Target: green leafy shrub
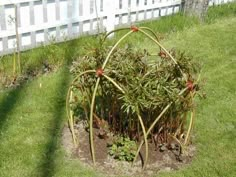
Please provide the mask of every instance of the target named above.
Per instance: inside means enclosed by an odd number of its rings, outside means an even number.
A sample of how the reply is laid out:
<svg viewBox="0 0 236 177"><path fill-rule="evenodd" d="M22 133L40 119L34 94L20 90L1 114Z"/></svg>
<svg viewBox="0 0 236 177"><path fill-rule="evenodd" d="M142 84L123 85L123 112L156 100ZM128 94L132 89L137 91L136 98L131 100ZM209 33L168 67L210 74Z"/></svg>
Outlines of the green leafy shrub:
<svg viewBox="0 0 236 177"><path fill-rule="evenodd" d="M170 139L174 139L183 146L188 144L190 131L191 131L193 122L193 108L194 110L193 98L199 89L198 80L200 69L199 65L191 60L191 57L186 56L184 53L166 49L158 42L158 38L150 29L143 27L144 28L131 27L131 31L126 34L111 48L101 41L89 51L86 56L80 57L74 62L71 70L75 78L68 92L67 100L68 114L70 124L73 128L73 117L78 116L88 120L90 129L90 139L92 154L94 160L93 136L94 116L108 123L110 130L116 135L128 136L132 140L138 140L143 139L140 144L140 148L144 142L145 143L146 155L144 165L145 167L148 157L148 145L147 138L156 137L157 143L169 143ZM122 48L118 48L117 45L130 34L139 31L145 35L160 47L155 54L150 54L147 49L138 49L133 46L128 44ZM187 111L191 111L190 125L187 131L185 130ZM83 111L77 115L78 109ZM186 135L184 140L180 138ZM139 147L136 156L140 149Z"/></svg>

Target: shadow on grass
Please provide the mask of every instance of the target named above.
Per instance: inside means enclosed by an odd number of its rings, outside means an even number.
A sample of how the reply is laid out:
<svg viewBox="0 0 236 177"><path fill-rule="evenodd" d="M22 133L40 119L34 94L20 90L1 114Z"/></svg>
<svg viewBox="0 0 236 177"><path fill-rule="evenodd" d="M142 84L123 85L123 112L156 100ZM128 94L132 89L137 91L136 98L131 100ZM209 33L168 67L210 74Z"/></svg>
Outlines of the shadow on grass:
<svg viewBox="0 0 236 177"><path fill-rule="evenodd" d="M7 128L7 124L6 124L8 117L8 116L14 108L18 101L23 98L18 98L23 95L22 91L23 92L25 85L25 84L22 85L16 88L12 89L8 91L3 91L4 95L2 99L0 97L0 130L2 131ZM1 135L0 138L1 140Z"/></svg>
<svg viewBox="0 0 236 177"><path fill-rule="evenodd" d="M58 144L60 144L61 129L62 129L65 116L64 111L65 113L65 102L66 94L68 87L70 79L69 78L69 73L65 67L62 72L60 80L58 85L54 86L58 88L55 96L54 97L55 101L55 105L52 106L53 116L50 129L48 133L50 134L48 142L45 148L45 155L41 168L38 170L43 170L41 171L40 172L42 177L52 177L55 173L55 164L56 152L58 148Z"/></svg>

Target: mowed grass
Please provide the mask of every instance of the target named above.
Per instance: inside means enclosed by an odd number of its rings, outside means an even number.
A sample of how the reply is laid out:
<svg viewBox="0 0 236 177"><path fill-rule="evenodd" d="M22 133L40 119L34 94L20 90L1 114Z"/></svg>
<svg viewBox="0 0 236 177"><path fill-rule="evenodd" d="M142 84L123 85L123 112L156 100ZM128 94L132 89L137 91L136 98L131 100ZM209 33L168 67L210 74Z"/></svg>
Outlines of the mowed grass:
<svg viewBox="0 0 236 177"><path fill-rule="evenodd" d="M197 146L197 153L191 165L177 172L163 175L164 176L209 176L213 177L217 176L221 177L232 176L236 176L236 115L236 34L236 18L226 18L228 19L221 20L212 25L208 25L189 29L180 33L172 34L165 42L167 46L183 50L195 57L195 59L202 63L202 80L204 83L204 91L207 97L205 100L196 100L197 112L195 123L194 136L195 134L194 142Z"/></svg>
<svg viewBox="0 0 236 177"><path fill-rule="evenodd" d="M203 65L202 74L202 79L205 83L204 90L207 96L205 100L197 99L196 102L197 106L193 142L197 148L197 152L191 164L177 171L171 172L162 172L153 176L170 177L183 177L181 176L192 177L227 177L236 176L236 88L236 17L231 16L214 22L213 24L197 25L191 28L171 32L162 42L169 48L174 48L186 51L186 53L190 54ZM92 169L81 164L78 159L70 158L61 145L61 137L62 127L66 124L65 103L65 98L67 89L71 80L67 67L63 67L56 72L39 77L27 83L23 84L20 88L9 90L0 91L0 177L95 177L104 175ZM139 47L148 47L154 52L153 44L143 38L142 42L138 43Z"/></svg>
<svg viewBox="0 0 236 177"><path fill-rule="evenodd" d="M60 141L62 128L66 121L65 106L65 102L66 90L70 81L70 76L66 68L63 68L55 73L49 74L36 79L33 81L22 86L16 90L10 90L0 93L0 118L1 116L0 126L0 177L25 177L29 176L36 177L66 176L94 176L95 172L87 170L81 166L78 160L73 160L65 157L66 155L61 147Z"/></svg>

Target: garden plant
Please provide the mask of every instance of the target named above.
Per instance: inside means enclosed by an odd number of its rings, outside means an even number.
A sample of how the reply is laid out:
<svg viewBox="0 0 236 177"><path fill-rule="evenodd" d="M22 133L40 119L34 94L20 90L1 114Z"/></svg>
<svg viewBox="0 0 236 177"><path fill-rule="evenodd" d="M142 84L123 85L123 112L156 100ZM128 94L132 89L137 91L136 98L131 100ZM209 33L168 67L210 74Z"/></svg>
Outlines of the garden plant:
<svg viewBox="0 0 236 177"><path fill-rule="evenodd" d="M190 141L190 134L193 127L194 119L194 96L199 92L200 65L192 61L190 57L179 51L171 50L167 50L160 42L156 33L149 28L145 27L141 27L131 26L131 28L122 28L110 32L101 39L96 46L88 51L87 55L78 58L73 64L71 71L75 76L68 91L66 105L69 125L75 146L77 143L77 137L74 128L77 119L87 121L87 128L89 132L91 154L93 162L96 162L96 153L94 147L94 128L99 129L98 137L106 139L109 135L115 137L114 143L108 146L109 150L109 154L120 160L132 161L135 162L143 145L145 150L145 154L143 162L143 168L145 168L148 162L148 153L151 140L157 148L161 144L171 144L174 140L180 147L180 154L185 152L185 149ZM126 43L127 39L132 38L132 35L143 35L157 46L156 52L152 53L146 49L140 49L131 44ZM118 31L128 31L112 47L108 46L106 41L109 35Z"/></svg>

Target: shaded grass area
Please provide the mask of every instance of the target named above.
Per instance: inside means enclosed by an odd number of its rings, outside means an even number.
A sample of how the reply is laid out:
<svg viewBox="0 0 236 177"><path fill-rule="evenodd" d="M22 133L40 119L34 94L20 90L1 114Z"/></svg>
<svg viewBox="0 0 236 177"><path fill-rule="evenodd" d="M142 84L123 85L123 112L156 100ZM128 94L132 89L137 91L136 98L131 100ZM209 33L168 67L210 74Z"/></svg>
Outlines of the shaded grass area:
<svg viewBox="0 0 236 177"><path fill-rule="evenodd" d="M58 146L58 142L60 142L60 135L65 116L64 111L65 104L65 100L61 98L65 97L65 93L67 86L68 88L68 83L70 80L69 75L65 68L64 67L60 76L60 80L58 84L55 84L57 89L54 93L55 94L56 94L54 99L58 100L53 104L50 112L52 112L51 128L48 133L50 134L50 136L48 140L47 145L45 148L45 155L42 161L42 171L41 169L38 171L44 173L40 176L49 177L50 177L54 175L55 171L55 163L54 161L56 153L56 150Z"/></svg>
<svg viewBox="0 0 236 177"><path fill-rule="evenodd" d="M192 28L187 29L183 28L176 31L171 32L163 27L163 32L166 31L170 34L163 42L170 48L176 48L185 51L201 62L203 66L202 77L206 82L204 89L207 95L207 100L197 100L197 111L196 122L194 132L195 136L193 141L197 146L197 153L193 160L192 164L178 171L167 173L161 173L156 176L194 177L211 176L227 177L236 176L235 158L236 150L236 143L235 139L236 135L236 101L235 97L236 93L236 38L235 34L236 28L236 19L231 12L227 18L211 22L207 25L200 26L196 25ZM17 89L7 90L0 92L0 177L49 177L53 176L58 177L71 177L84 176L82 177L103 176L95 171L84 166L76 159L69 158L61 146L60 138L62 127L66 121L65 106L65 97L67 89L71 79L68 72L68 68L61 68L57 72L42 76L28 83L26 83ZM64 50L65 58L61 61L63 66L72 60L73 56L84 53L83 47L90 43L94 43L96 38L90 37L89 39L85 38L78 39L81 43L75 40L67 44L60 44L58 48L54 46L57 50ZM30 62L26 56L25 62L29 62L27 66L32 66L33 63L42 62L43 58L41 54L32 50L24 54L33 59ZM152 49L152 44L144 40L137 45L140 47L148 47ZM155 30L160 29L155 26L155 22L148 22L152 24ZM165 20L178 17L166 17ZM44 53L44 49L36 49L40 51ZM161 20L156 23L165 23ZM39 66L36 63L33 68ZM167 25L173 24L173 21ZM71 46L68 48L63 46ZM40 62L37 58L41 58ZM136 39L139 39L138 34Z"/></svg>
<svg viewBox="0 0 236 177"><path fill-rule="evenodd" d="M68 161L64 162L64 152L60 147L60 140L62 127L65 123L65 102L66 90L70 81L70 77L67 69L66 68L49 75L45 75L31 82L24 85L16 90L10 90L0 93L1 128L0 133L0 176L2 177L37 176L45 177L54 176L58 170L60 165L64 166L64 163L69 163ZM82 174L86 171L87 176L93 176L94 172L89 172L85 167L82 171L77 171L77 175ZM73 169L65 172L69 174L73 173ZM76 161L76 167L80 166L78 161Z"/></svg>

